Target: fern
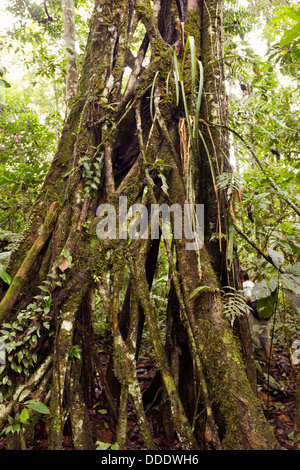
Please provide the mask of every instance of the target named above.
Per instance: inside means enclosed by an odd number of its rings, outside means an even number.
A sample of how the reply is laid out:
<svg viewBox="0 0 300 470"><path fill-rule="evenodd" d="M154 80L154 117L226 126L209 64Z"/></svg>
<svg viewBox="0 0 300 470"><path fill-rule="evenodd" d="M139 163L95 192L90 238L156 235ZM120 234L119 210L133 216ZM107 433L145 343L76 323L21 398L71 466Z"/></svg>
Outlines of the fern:
<svg viewBox="0 0 300 470"><path fill-rule="evenodd" d="M221 295L223 306L223 311L225 316L229 321L232 327L235 320L238 316L244 315L247 311L247 305L245 299L243 290L237 290L234 288L226 285L223 289L208 287L210 286L200 286L195 289L190 296L188 300L192 298L197 294L202 291L208 291L220 293Z"/></svg>
<svg viewBox="0 0 300 470"><path fill-rule="evenodd" d="M238 192L245 187L246 183L244 179L239 175L232 172L225 172L219 176L218 179L217 186L220 190L221 189L227 190L228 199L234 190Z"/></svg>
<svg viewBox="0 0 300 470"><path fill-rule="evenodd" d="M245 314L247 310L247 304L246 304L243 290L236 290L230 287L225 288L232 290L228 292L222 291L222 301L224 310L224 314L232 326L233 326L235 319L240 316Z"/></svg>

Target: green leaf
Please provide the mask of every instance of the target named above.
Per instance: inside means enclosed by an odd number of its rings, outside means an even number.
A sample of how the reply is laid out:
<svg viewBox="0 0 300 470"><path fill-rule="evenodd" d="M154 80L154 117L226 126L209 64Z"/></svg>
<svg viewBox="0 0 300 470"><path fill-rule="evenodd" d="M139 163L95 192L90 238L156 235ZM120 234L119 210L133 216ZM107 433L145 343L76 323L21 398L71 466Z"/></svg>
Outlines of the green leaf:
<svg viewBox="0 0 300 470"><path fill-rule="evenodd" d="M179 85L180 77L179 72L178 61L175 50L173 52L174 73L175 80L176 94L176 106L178 106L179 102Z"/></svg>
<svg viewBox="0 0 300 470"><path fill-rule="evenodd" d="M4 251L6 252L1 252L0 255L0 260L6 260L10 257L11 253L10 251Z"/></svg>
<svg viewBox="0 0 300 470"><path fill-rule="evenodd" d="M30 417L29 413L27 408L25 406L22 411L20 415L20 422L24 423L28 422L27 421Z"/></svg>
<svg viewBox="0 0 300 470"><path fill-rule="evenodd" d="M108 443L97 441L96 444L97 446L96 450L107 450L111 445L112 444Z"/></svg>
<svg viewBox="0 0 300 470"><path fill-rule="evenodd" d="M271 279L269 280L264 280L260 282L255 284L253 288L252 295L254 299L258 299L267 298L276 290L277 286L277 280L275 279Z"/></svg>
<svg viewBox="0 0 300 470"><path fill-rule="evenodd" d="M196 140L196 144L198 149L198 128L199 116L201 104L202 97L203 85L204 75L202 62L198 60L199 70L200 75L199 78L199 88L197 98L196 108L195 112L194 131L194 137Z"/></svg>
<svg viewBox="0 0 300 470"><path fill-rule="evenodd" d="M263 319L267 319L271 317L274 311L275 306L277 301L277 290L275 290L269 297L261 298L257 300L256 306L258 313L259 317Z"/></svg>
<svg viewBox="0 0 300 470"><path fill-rule="evenodd" d="M192 93L194 93L195 84L196 80L196 53L195 48L194 37L192 36L190 36L188 37L189 41L191 56L191 65L192 83Z"/></svg>
<svg viewBox="0 0 300 470"><path fill-rule="evenodd" d="M13 431L13 427L11 425L7 426L4 430L5 434L8 434Z"/></svg>
<svg viewBox="0 0 300 470"><path fill-rule="evenodd" d="M270 248L267 249L268 253L277 269L279 269L281 265L282 265L284 261L284 257L281 253L277 252L274 250Z"/></svg>
<svg viewBox="0 0 300 470"><path fill-rule="evenodd" d="M162 173L159 173L158 175L162 181L162 189L164 193L168 196L169 195L168 192L168 186L166 178Z"/></svg>
<svg viewBox="0 0 300 470"><path fill-rule="evenodd" d="M285 31L285 32L280 41L280 46L283 46L287 44L300 37L300 22L296 24L296 25L289 29Z"/></svg>
<svg viewBox="0 0 300 470"><path fill-rule="evenodd" d="M295 294L291 291L288 289L284 288L283 290L286 296L286 297L295 313L300 317L300 296Z"/></svg>
<svg viewBox="0 0 300 470"><path fill-rule="evenodd" d="M51 273L50 273L46 276L53 278L51 279L56 279L57 278L57 274Z"/></svg>
<svg viewBox="0 0 300 470"><path fill-rule="evenodd" d="M300 276L295 276L292 274L286 273L281 275L281 280L282 282L285 286L287 288L294 292L295 294L300 295Z"/></svg>
<svg viewBox="0 0 300 470"><path fill-rule="evenodd" d="M36 400L29 400L24 403L26 406L26 407L43 414L50 414L48 407L41 402Z"/></svg>
<svg viewBox="0 0 300 470"><path fill-rule="evenodd" d="M116 442L116 444L111 445L111 449L114 450L119 450L119 446Z"/></svg>
<svg viewBox="0 0 300 470"><path fill-rule="evenodd" d="M100 402L98 402L93 405L93 409L100 405Z"/></svg>
<svg viewBox="0 0 300 470"><path fill-rule="evenodd" d="M294 20L299 22L300 20L300 14L296 11L293 9L289 7L284 9L284 16L286 16Z"/></svg>
<svg viewBox="0 0 300 470"><path fill-rule="evenodd" d="M292 274L292 275L296 276L300 276L300 262L294 265L288 266L286 269L286 273Z"/></svg>
<svg viewBox="0 0 300 470"><path fill-rule="evenodd" d="M11 284L11 278L9 274L5 271L2 265L0 265L0 278L9 285Z"/></svg>
<svg viewBox="0 0 300 470"><path fill-rule="evenodd" d="M39 290L40 289L48 293L49 293L49 288L48 288L45 286L39 286Z"/></svg>
<svg viewBox="0 0 300 470"><path fill-rule="evenodd" d="M207 290L215 292L219 291L219 289L217 288L213 288L209 286L201 286L199 287L198 287L193 291L188 299L189 300L193 297L199 292L203 290Z"/></svg>
<svg viewBox="0 0 300 470"><path fill-rule="evenodd" d="M159 73L159 71L158 70L155 74L152 84L151 88L150 103L150 112L152 123L154 119L153 108L154 97L155 85L156 80Z"/></svg>
<svg viewBox="0 0 300 470"><path fill-rule="evenodd" d="M0 86L4 87L5 88L11 88L10 82L9 84L6 80L3 79L0 79Z"/></svg>

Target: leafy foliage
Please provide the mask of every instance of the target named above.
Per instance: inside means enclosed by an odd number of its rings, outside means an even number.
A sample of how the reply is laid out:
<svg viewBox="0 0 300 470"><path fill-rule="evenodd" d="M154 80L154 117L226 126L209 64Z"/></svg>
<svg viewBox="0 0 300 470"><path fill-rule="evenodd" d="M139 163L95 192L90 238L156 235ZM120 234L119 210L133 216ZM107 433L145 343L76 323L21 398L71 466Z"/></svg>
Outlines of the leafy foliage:
<svg viewBox="0 0 300 470"><path fill-rule="evenodd" d="M24 216L30 208L44 179L56 145L55 122L55 116L51 114L47 116L43 124L35 111L31 109L30 105L14 94L14 99L7 98L6 102L1 104L0 123L0 156L1 214L1 225L3 229L8 229L13 232L19 232L24 222Z"/></svg>
<svg viewBox="0 0 300 470"><path fill-rule="evenodd" d="M256 29L259 33L261 41L265 41L264 52L260 52L248 33L232 29L232 18L235 18L236 24L242 25L246 13L236 7L236 2L231 1L225 16L227 36L225 59L234 53L235 57L225 60L228 81L230 88L230 116L229 127L237 131L232 137L235 173L231 177L223 173L218 183L219 188L227 188L228 198L233 197L235 216L244 236L236 239L238 253L242 266L256 282L254 291L262 317L268 317L278 306L280 316L286 308L286 294L292 300L299 295L298 265L300 252L299 237L299 217L282 196L287 195L299 208L299 169L299 82L295 81L299 72L299 44L298 23L299 7L292 4L287 5L282 2L250 2L247 14L256 19ZM256 161L243 143L242 138L250 145L257 158ZM260 251L247 242L247 238L253 240ZM270 258L271 264L261 255L262 251ZM278 190L270 183L270 177L276 183ZM289 311L293 311L292 303L289 303ZM262 171L257 161L266 169ZM297 324L297 314L294 320Z"/></svg>

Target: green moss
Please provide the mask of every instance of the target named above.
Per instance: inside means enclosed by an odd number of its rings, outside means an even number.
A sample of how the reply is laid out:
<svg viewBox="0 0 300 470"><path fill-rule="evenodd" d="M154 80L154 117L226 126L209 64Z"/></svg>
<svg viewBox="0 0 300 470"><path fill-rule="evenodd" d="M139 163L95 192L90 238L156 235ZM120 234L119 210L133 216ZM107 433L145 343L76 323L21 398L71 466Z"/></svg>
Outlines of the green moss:
<svg viewBox="0 0 300 470"><path fill-rule="evenodd" d="M185 36L186 40L188 36L193 36L195 39L195 44L197 57L199 57L201 52L200 48L201 46L201 32L202 28L201 21L201 15L200 10L189 10L187 13L187 18L185 22L184 30L185 34Z"/></svg>
<svg viewBox="0 0 300 470"><path fill-rule="evenodd" d="M153 13L153 7L152 7L150 2L146 0L147 1L136 1L135 4L135 9L136 11L148 25L152 23Z"/></svg>

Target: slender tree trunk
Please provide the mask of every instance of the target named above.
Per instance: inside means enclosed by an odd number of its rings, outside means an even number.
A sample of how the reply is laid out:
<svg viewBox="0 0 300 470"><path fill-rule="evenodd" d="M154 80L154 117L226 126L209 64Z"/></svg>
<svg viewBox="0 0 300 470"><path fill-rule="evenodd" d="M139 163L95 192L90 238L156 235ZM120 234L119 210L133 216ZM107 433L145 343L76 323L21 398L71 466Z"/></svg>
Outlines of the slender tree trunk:
<svg viewBox="0 0 300 470"><path fill-rule="evenodd" d="M78 86L77 56L76 51L76 34L75 25L74 2L73 0L62 0L63 23L64 27L64 32L65 52L67 61L66 68L66 80L65 99L67 108L66 113L68 115L70 111L70 101L75 98L77 92Z"/></svg>
<svg viewBox="0 0 300 470"><path fill-rule="evenodd" d="M61 449L64 427L70 421L74 448L91 448L91 436L87 410L92 402L93 377L99 374L110 412L116 424L118 445L125 447L127 425L126 412L129 402L133 406L147 449L156 448L146 412L147 394L141 396L136 367L144 324L148 328L158 373L152 387L155 398L162 397L163 416L169 418L168 435L176 435L183 449L198 449L202 444L195 430L204 423L214 449L274 449L278 446L249 378L248 361L246 368L240 345L224 313L220 289L227 285L238 286L227 247L219 233L229 234L227 215L228 202L217 186L217 176L230 168L228 161L228 138L216 125L226 122L227 112L221 63L222 39L221 0L177 2L171 0L151 1L96 0L83 70L77 94L65 123L57 151L21 242L11 258L8 270L13 279L8 291L4 286L0 307L2 327L8 329L7 340L11 348L9 359L1 372L3 393L7 398L0 411L0 424L5 427L9 415L20 410L25 398L39 392L41 385L51 412L49 445L51 449ZM207 220L204 245L192 250L186 249L193 236L175 237L175 219L171 225L172 243L165 239L162 221L159 232L168 261L170 276L169 300L165 321L171 333L165 343L158 325L151 289L157 263L157 246L150 237L99 237L99 224L104 220L96 209L103 204L116 211L117 230L122 232L120 199L125 197L128 207L141 202L148 210L155 204L176 205L182 215L186 204L204 203ZM108 372L114 379L105 374L95 352L91 331L91 313L87 300L92 289L97 289L108 319L112 343L111 367ZM130 47L139 21L145 34L137 54L133 56ZM7 321L18 331L18 342L11 343ZM200 58L204 69L204 87L202 96L200 66L195 58ZM133 70L124 84L124 70L127 65ZM82 352L81 360L74 358L74 350L79 346ZM78 419L87 424L83 433L76 423ZM148 211L148 222L154 221L154 214ZM14 393L9 397L8 381ZM146 52L151 61L145 65ZM204 100L199 111L199 97ZM122 306L122 292L127 292ZM194 63L198 71L195 80Z"/></svg>

